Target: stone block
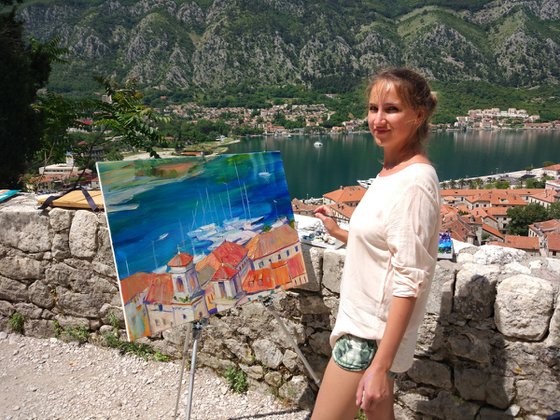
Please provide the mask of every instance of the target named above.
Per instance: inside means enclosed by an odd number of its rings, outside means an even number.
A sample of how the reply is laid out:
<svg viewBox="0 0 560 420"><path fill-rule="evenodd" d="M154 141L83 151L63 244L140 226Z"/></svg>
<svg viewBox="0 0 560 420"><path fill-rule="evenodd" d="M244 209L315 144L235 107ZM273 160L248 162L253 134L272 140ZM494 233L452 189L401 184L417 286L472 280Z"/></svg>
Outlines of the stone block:
<svg viewBox="0 0 560 420"><path fill-rule="evenodd" d="M500 271L499 266L482 266L468 263L464 265L462 269L457 273L457 279L455 285L455 289L453 305L454 311L466 319L482 320L492 315L494 302L496 294L496 288L497 278Z"/></svg>
<svg viewBox="0 0 560 420"><path fill-rule="evenodd" d="M238 339L225 339L224 342L225 346L229 349L231 353L237 357L242 362L246 364L253 364L256 356L254 356L250 346L247 344L242 342Z"/></svg>
<svg viewBox="0 0 560 420"><path fill-rule="evenodd" d="M28 291L26 285L18 281L14 280L4 277L0 276L0 299L6 300L12 302L17 302L28 301L29 296Z"/></svg>
<svg viewBox="0 0 560 420"><path fill-rule="evenodd" d="M271 369L275 369L282 363L283 355L281 351L271 340L265 339L259 339L252 343L252 348L254 352L256 360L260 361L263 365Z"/></svg>
<svg viewBox="0 0 560 420"><path fill-rule="evenodd" d="M330 332L326 331L317 332L312 334L309 339L309 344L311 348L315 353L323 355L329 357L331 353L331 347L329 343Z"/></svg>
<svg viewBox="0 0 560 420"><path fill-rule="evenodd" d="M476 416L480 409L479 405L462 400L461 398L446 391L441 391L436 398L435 401L438 407L439 416L446 420L475 420Z"/></svg>
<svg viewBox="0 0 560 420"><path fill-rule="evenodd" d="M25 335L33 337L42 338L53 337L55 334L54 322L49 320L30 319L25 321L24 326Z"/></svg>
<svg viewBox="0 0 560 420"><path fill-rule="evenodd" d="M11 302L0 300L0 316L3 317L10 317L15 311L15 309Z"/></svg>
<svg viewBox="0 0 560 420"><path fill-rule="evenodd" d="M489 375L488 373L475 369L466 369L456 368L454 372L455 386L464 400L472 400L485 401L485 390Z"/></svg>
<svg viewBox="0 0 560 420"><path fill-rule="evenodd" d="M448 341L452 354L483 364L488 364L490 361L490 346L487 335L483 334L483 332L471 329L467 330L463 329L464 333L458 333L451 335L448 339Z"/></svg>
<svg viewBox="0 0 560 420"><path fill-rule="evenodd" d="M58 207L50 210L49 215L49 219L50 225L53 231L58 233L66 230L70 229L72 221L75 211L59 208Z"/></svg>
<svg viewBox="0 0 560 420"><path fill-rule="evenodd" d="M38 261L34 259L22 256L12 256L10 257L5 257L0 259L0 275L14 279L29 284L33 282L34 280L44 278L44 273L46 262L44 261Z"/></svg>
<svg viewBox="0 0 560 420"><path fill-rule="evenodd" d="M61 287L57 287L56 291L58 299L58 303L57 307L66 314L81 317L89 317L94 318L99 316L99 312L104 303L108 303L112 295L107 294L89 293L90 294L77 293L71 292Z"/></svg>
<svg viewBox="0 0 560 420"><path fill-rule="evenodd" d="M92 258L96 255L97 247L97 230L99 222L95 214L86 210L77 210L71 224L69 236L69 242L72 255L79 258Z"/></svg>
<svg viewBox="0 0 560 420"><path fill-rule="evenodd" d="M447 365L429 360L415 359L412 366L407 372L408 376L417 383L429 384L439 388L448 389L452 389L451 370Z"/></svg>
<svg viewBox="0 0 560 420"><path fill-rule="evenodd" d="M37 319L41 318L42 312L44 311L40 308L31 303L21 302L15 304L14 307L17 312L23 315L25 319Z"/></svg>
<svg viewBox="0 0 560 420"><path fill-rule="evenodd" d="M52 248L51 250L53 258L59 261L63 261L65 259L70 257L71 255L69 243L69 236L67 232L59 233L54 234L52 241Z"/></svg>
<svg viewBox="0 0 560 420"><path fill-rule="evenodd" d="M511 414L504 411L491 408L487 407L482 407L479 414L481 419L488 420L512 420L515 418Z"/></svg>
<svg viewBox="0 0 560 420"><path fill-rule="evenodd" d="M295 376L280 387L279 392L280 397L296 405L301 408L310 409L314 406L315 397L305 377L300 375L301 376Z"/></svg>
<svg viewBox="0 0 560 420"><path fill-rule="evenodd" d="M53 294L51 291L43 281L39 280L29 286L29 297L31 301L36 305L42 308L50 309L54 306L55 302Z"/></svg>
<svg viewBox="0 0 560 420"><path fill-rule="evenodd" d="M331 310L325 303L321 297L317 295L303 295L298 298L297 304L297 308L301 314L311 314L315 315L320 314L329 314Z"/></svg>
<svg viewBox="0 0 560 420"><path fill-rule="evenodd" d="M340 286L346 253L346 249L332 250L328 249L324 251L323 262L323 269L322 286L332 292L339 294L340 292Z"/></svg>
<svg viewBox="0 0 560 420"><path fill-rule="evenodd" d="M513 400L516 391L515 386L515 380L511 377L505 377L496 375L492 375L486 384L485 389L485 396L486 402L497 408L504 409L508 408Z"/></svg>
<svg viewBox="0 0 560 420"><path fill-rule="evenodd" d="M553 381L548 378L543 379L536 377L531 379L524 379L518 380L516 384L517 388L517 393L516 402L525 412L545 417L559 410L558 403L560 400L560 389L558 381Z"/></svg>
<svg viewBox="0 0 560 420"><path fill-rule="evenodd" d="M556 307L552 316L550 320L549 327L549 331L548 336L545 342L547 347L553 347L560 348L560 296L559 296L556 303Z"/></svg>
<svg viewBox="0 0 560 420"><path fill-rule="evenodd" d="M535 341L541 340L546 335L553 311L554 295L554 289L549 281L522 274L506 278L498 285L496 301L494 306L495 312L495 322L499 331L506 336Z"/></svg>
<svg viewBox="0 0 560 420"><path fill-rule="evenodd" d="M245 372L249 378L258 379L256 380L261 379L264 377L264 371L263 367L259 365L249 366L242 364L239 365L240 369Z"/></svg>
<svg viewBox="0 0 560 420"><path fill-rule="evenodd" d="M408 409L413 412L432 416L433 415L437 418L442 418L437 416L437 410L434 410L434 405L427 396L412 392L406 392L408 393L398 394L398 401L402 403Z"/></svg>
<svg viewBox="0 0 560 420"><path fill-rule="evenodd" d="M443 345L445 341L444 334L444 327L438 323L438 316L434 314L427 314L424 319L419 329L417 342L414 355L428 357L432 357Z"/></svg>
<svg viewBox="0 0 560 420"><path fill-rule="evenodd" d="M457 265L449 261L438 261L436 268L429 295L426 308L426 312L432 314L439 314L442 318L446 318L451 313L453 300L453 290L455 283L455 278L457 271Z"/></svg>
<svg viewBox="0 0 560 420"><path fill-rule="evenodd" d="M277 388L281 386L282 382L282 375L278 372L274 371L270 371L264 375L264 381L269 385L275 388Z"/></svg>
<svg viewBox="0 0 560 420"><path fill-rule="evenodd" d="M526 252L518 249L492 245L482 245L474 255L474 262L483 265L493 264L504 265L513 262L519 262L527 256Z"/></svg>
<svg viewBox="0 0 560 420"><path fill-rule="evenodd" d="M324 250L321 248L310 246L306 244L302 244L302 250L306 271L308 278L308 283L294 288L294 290L303 290L317 292L321 290L321 283L323 267L323 256Z"/></svg>
<svg viewBox="0 0 560 420"><path fill-rule="evenodd" d="M99 226L97 234L97 251L95 259L96 261L101 262L108 265L114 265L114 260L110 240L109 232L108 228Z"/></svg>
<svg viewBox="0 0 560 420"><path fill-rule="evenodd" d="M289 349L287 349L284 353L282 360L282 364L290 371L292 372L296 370L298 366L298 358L297 353Z"/></svg>
<svg viewBox="0 0 560 420"><path fill-rule="evenodd" d="M48 216L34 207L26 206L11 206L2 208L0 212L0 226L3 226L0 230L0 243L22 251L35 253L49 251L51 248L51 234Z"/></svg>

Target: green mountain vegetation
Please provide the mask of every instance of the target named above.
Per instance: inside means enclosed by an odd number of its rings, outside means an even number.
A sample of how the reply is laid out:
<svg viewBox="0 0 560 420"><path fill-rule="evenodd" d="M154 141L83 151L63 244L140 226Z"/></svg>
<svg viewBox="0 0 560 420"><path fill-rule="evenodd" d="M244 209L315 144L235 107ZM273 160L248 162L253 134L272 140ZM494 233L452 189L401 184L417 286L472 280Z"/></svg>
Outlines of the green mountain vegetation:
<svg viewBox="0 0 560 420"><path fill-rule="evenodd" d="M270 106L274 98L287 97L294 101L330 101L337 111L358 116L364 111L362 89L369 75L385 66L410 66L418 69L430 78L439 95L440 109L435 122L446 122L470 108L491 106L523 108L549 119L559 118L558 87L560 80L560 11L553 0L503 0L497 1L467 0L382 1L366 0L87 0L31 0L23 3L18 12L29 35L43 41L56 37L62 46L68 48L67 63L54 66L49 83L50 89L61 93L80 94L96 90L95 75L109 75L119 80L134 78L155 105L162 94L177 102L191 100L214 106L237 105L255 107ZM325 99L324 93L338 93L337 99Z"/></svg>

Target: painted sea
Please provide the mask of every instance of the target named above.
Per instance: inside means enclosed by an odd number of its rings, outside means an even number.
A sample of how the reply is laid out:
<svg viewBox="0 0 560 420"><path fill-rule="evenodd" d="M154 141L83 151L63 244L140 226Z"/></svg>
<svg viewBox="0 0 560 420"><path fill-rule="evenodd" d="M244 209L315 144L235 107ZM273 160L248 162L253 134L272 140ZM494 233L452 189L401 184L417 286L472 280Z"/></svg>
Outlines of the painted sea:
<svg viewBox="0 0 560 420"><path fill-rule="evenodd" d="M108 218L119 278L125 277L135 273L163 270L167 262L179 251L193 255L196 261L211 252L218 240L228 238L233 240L251 227L268 229L275 224L293 221L293 216L282 162L279 152L224 155L211 158L179 158L142 161L99 162L99 171L108 213Z"/></svg>

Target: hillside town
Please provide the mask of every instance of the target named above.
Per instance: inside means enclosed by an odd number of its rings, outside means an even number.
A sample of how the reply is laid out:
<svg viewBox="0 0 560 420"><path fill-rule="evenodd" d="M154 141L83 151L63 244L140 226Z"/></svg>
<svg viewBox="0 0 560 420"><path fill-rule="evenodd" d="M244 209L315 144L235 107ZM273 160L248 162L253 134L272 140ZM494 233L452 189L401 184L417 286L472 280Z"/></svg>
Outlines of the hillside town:
<svg viewBox="0 0 560 420"><path fill-rule="evenodd" d="M337 121L332 124L326 124L335 113L323 104L305 105L284 103L263 109L253 109L241 107L230 107L222 108L206 107L191 103L185 104L172 104L155 110L166 115L173 115L195 123L200 120L217 121L221 120L233 128L240 126L261 130L261 134L278 135L288 135L313 130L322 130L333 133L349 133L367 130L367 119L361 118L350 118L345 121ZM524 109L509 108L505 111L498 108L474 109L468 111L466 116L456 116L456 123L442 124L432 124L432 129L468 130L529 129L556 130L560 129L560 120L539 123L540 115L531 115Z"/></svg>
<svg viewBox="0 0 560 420"><path fill-rule="evenodd" d="M489 244L521 249L532 255L560 257L560 219L546 220L530 224L528 228L528 236L508 234L508 227L512 220L507 210L517 207L521 208L530 204L537 204L548 210L555 203L560 202L560 164L554 164L535 171L546 178L545 188L474 189L441 189L442 204L440 213L441 219L441 232L448 235L454 240L465 244L480 245ZM292 205L294 213L312 217L316 206L323 204L327 205L332 209L334 216L339 222L347 223L356 207L366 192L369 183L363 181L363 185L345 186L325 194L319 199L302 200L294 199ZM317 236L325 235L317 219L316 226ZM519 173L510 175L523 176ZM521 171L527 176L526 171Z"/></svg>

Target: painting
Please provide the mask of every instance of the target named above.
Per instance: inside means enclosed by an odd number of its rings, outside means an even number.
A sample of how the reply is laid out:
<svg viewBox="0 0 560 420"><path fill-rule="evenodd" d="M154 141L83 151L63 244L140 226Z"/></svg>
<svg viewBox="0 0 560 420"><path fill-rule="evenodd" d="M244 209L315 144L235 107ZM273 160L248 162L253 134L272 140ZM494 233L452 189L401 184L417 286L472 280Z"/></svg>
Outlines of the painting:
<svg viewBox="0 0 560 420"><path fill-rule="evenodd" d="M151 336L179 324L193 321L308 282L301 247L296 230L280 152L264 152L203 157L186 157L97 163L119 283L128 337L131 341L144 336Z"/></svg>

